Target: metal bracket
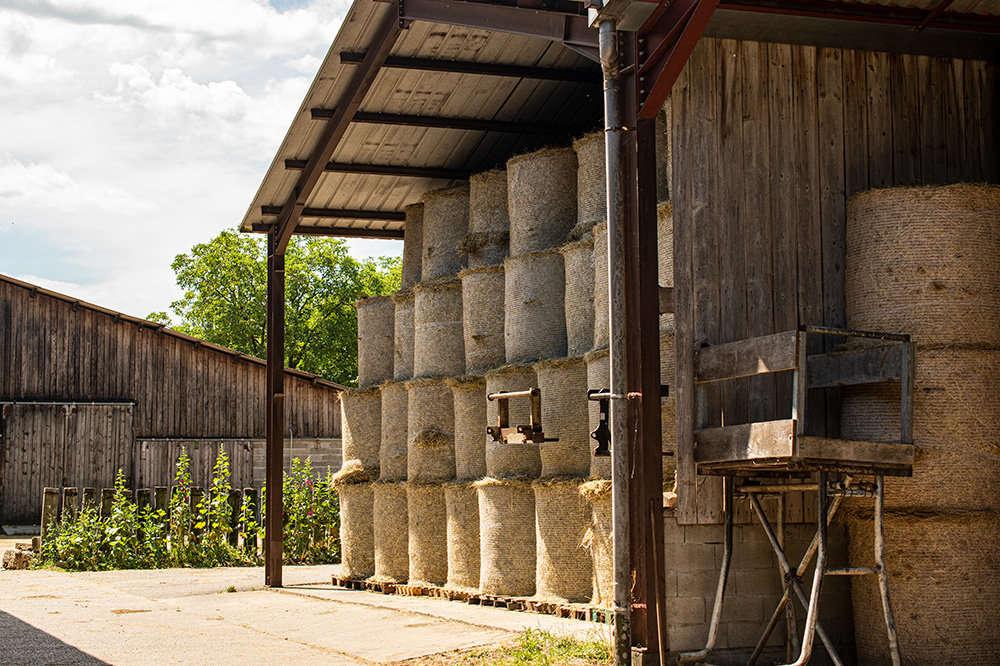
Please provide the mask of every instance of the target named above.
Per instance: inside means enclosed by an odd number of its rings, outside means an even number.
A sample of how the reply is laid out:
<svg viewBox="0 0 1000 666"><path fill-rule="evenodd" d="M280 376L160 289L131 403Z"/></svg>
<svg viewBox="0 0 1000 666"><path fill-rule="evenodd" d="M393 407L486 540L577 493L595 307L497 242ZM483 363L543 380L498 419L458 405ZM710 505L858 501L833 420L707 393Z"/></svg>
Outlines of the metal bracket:
<svg viewBox="0 0 1000 666"><path fill-rule="evenodd" d="M597 441L597 446L593 451L594 456L603 457L610 457L610 447L611 435L608 422L610 393L608 389L598 390L592 389L588 391L588 400L599 402L600 412L600 417L598 427L590 434L591 438Z"/></svg>
<svg viewBox="0 0 1000 666"><path fill-rule="evenodd" d="M523 391L501 392L488 394L487 399L498 401L498 426L487 426L487 432L495 441L510 445L535 444L558 441L558 438L546 438L542 429L541 418L541 394L539 388L535 387ZM531 407L528 425L522 425L510 426L509 410L509 399L522 397L529 397Z"/></svg>

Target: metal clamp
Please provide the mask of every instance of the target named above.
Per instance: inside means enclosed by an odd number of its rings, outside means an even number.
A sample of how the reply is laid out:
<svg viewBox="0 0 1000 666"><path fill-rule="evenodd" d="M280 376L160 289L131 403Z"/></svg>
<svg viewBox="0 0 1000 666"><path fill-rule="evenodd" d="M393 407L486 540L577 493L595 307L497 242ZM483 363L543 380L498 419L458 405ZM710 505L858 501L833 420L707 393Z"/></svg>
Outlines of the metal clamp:
<svg viewBox="0 0 1000 666"><path fill-rule="evenodd" d="M597 441L597 446L593 451L594 456L603 457L610 457L610 448L611 434L608 422L609 408L609 400L614 397L623 397L621 396L615 396L607 389L592 389L587 391L588 400L599 402L600 412L599 423L597 429L590 434L591 438Z"/></svg>
<svg viewBox="0 0 1000 666"><path fill-rule="evenodd" d="M542 429L541 418L541 396L539 388L535 387L521 391L491 393L487 395L488 400L496 400L498 404L498 426L487 426L487 433L492 437L494 441L512 445L558 441L558 438L546 438ZM509 408L509 399L521 397L529 397L531 407L529 419L529 424L510 427Z"/></svg>

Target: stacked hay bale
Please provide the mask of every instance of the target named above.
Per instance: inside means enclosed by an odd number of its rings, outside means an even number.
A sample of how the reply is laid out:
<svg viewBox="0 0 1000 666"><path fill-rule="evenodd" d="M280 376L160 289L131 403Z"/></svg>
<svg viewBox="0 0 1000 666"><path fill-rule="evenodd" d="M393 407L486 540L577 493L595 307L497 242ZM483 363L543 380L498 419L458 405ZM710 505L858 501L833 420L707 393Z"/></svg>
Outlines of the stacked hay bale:
<svg viewBox="0 0 1000 666"><path fill-rule="evenodd" d="M459 245L459 251L467 255L469 268L501 264L508 254L509 236L508 189L508 178L506 170L494 170L474 175L470 179L469 216L468 233Z"/></svg>
<svg viewBox="0 0 1000 666"><path fill-rule="evenodd" d="M503 264L499 264L466 269L460 273L462 288L463 329L465 362L467 372L480 372L503 365L506 357L504 342L504 305L505 277Z"/></svg>
<svg viewBox="0 0 1000 666"><path fill-rule="evenodd" d="M421 202L406 206L405 211L404 244L402 256L401 275L401 282L400 289L405 292L413 287L421 279L422 269L423 241L423 224L424 206Z"/></svg>
<svg viewBox="0 0 1000 666"><path fill-rule="evenodd" d="M661 433L663 453L670 454L663 457L662 470L664 487L672 487L675 481L676 471L676 394L671 390L669 395L661 399ZM673 238L672 205L670 201L658 203L657 212L658 268L659 284L664 287L673 287ZM676 357L675 352L675 327L673 314L660 314L659 319L660 361L660 380L663 385L674 387Z"/></svg>
<svg viewBox="0 0 1000 666"><path fill-rule="evenodd" d="M357 310L358 324L358 367L359 387L366 388L394 377L393 359L395 306L390 296L377 296L357 301L355 305Z"/></svg>
<svg viewBox="0 0 1000 666"><path fill-rule="evenodd" d="M473 481L486 475L485 441L486 405L486 382L483 376L468 376L446 380L454 395L454 416L456 481L445 486L445 497L447 520L447 557L448 565L447 586L452 589L470 591L478 590L480 571L480 523L478 497Z"/></svg>
<svg viewBox="0 0 1000 666"><path fill-rule="evenodd" d="M465 255L459 252L459 247L468 231L469 209L469 186L465 185L426 193L423 197L424 207L422 225L421 282L455 275L467 265Z"/></svg>
<svg viewBox="0 0 1000 666"><path fill-rule="evenodd" d="M440 277L433 280L422 282L414 287L415 298L414 311L414 349L413 372L415 377L453 376L463 374L466 366L465 360L462 295L462 280L450 277Z"/></svg>
<svg viewBox="0 0 1000 666"><path fill-rule="evenodd" d="M591 479L580 486L579 493L591 510L590 525L583 539L584 546L589 552L592 565L592 589L591 604L598 607L611 608L614 603L614 570L612 532L611 480L607 479Z"/></svg>
<svg viewBox="0 0 1000 666"><path fill-rule="evenodd" d="M392 296L395 308L394 324L393 367L394 378L398 381L409 379L413 377L414 365L414 316L415 296L412 290L398 292Z"/></svg>
<svg viewBox="0 0 1000 666"><path fill-rule="evenodd" d="M346 578L366 578L374 574L373 494L372 483L380 474L381 417L381 390L379 386L362 390L346 390L341 393L342 427L342 468L332 477L340 499L341 575Z"/></svg>
<svg viewBox="0 0 1000 666"><path fill-rule="evenodd" d="M381 442L379 450L380 470L379 479L373 486L374 581L381 582L404 583L408 578L408 546L407 535L399 527L408 521L407 496L405 482L407 474L408 391L405 382L386 382L381 389Z"/></svg>
<svg viewBox="0 0 1000 666"><path fill-rule="evenodd" d="M848 204L846 285L848 326L855 329L910 333L917 346L914 398L913 437L917 450L912 479L886 479L886 562L903 660L912 664L979 664L1000 662L1000 625L992 619L1000 600L1000 498L995 489L1000 473L1000 272L994 270L1000 261L1000 187L954 185L945 187L901 188L866 192L853 197ZM842 435L853 440L896 441L900 435L899 385L895 382L845 390L842 414ZM857 577L852 586L859 661L879 664L889 659L877 585L873 577ZM867 508L853 505L848 520L852 566L871 565L874 526Z"/></svg>

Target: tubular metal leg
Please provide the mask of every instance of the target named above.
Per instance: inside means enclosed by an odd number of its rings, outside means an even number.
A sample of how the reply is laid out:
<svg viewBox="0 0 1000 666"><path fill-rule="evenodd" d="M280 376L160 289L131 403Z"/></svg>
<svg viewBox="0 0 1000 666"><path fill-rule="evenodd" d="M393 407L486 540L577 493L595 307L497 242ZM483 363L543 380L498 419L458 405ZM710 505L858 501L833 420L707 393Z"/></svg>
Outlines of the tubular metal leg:
<svg viewBox="0 0 1000 666"><path fill-rule="evenodd" d="M678 657L678 664L700 661L707 657L714 649L721 619L724 595L730 569L733 548L734 478L727 475L724 479L724 511L725 529L723 559L706 646L702 651L681 653Z"/></svg>
<svg viewBox="0 0 1000 666"><path fill-rule="evenodd" d="M884 556L884 479L883 475L876 475L875 480L876 486L874 528L874 553L889 646L893 666L901 666L898 639L894 617L891 605L888 584L888 578Z"/></svg>
<svg viewBox="0 0 1000 666"><path fill-rule="evenodd" d="M807 613L805 630L799 657L791 666L804 666L810 659L818 622L819 600L825 573L827 557L827 488L828 472L819 472L819 488L817 492L818 502L818 548L813 580Z"/></svg>

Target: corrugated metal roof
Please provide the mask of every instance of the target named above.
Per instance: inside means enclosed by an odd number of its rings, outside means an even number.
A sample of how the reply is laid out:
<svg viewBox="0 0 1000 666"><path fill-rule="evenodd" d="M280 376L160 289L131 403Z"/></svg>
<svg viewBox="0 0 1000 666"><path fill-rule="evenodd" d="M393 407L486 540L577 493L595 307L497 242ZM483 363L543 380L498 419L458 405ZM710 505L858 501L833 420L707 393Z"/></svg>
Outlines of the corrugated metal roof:
<svg viewBox="0 0 1000 666"><path fill-rule="evenodd" d="M993 15L1000 15L1000 2L996 0L955 0L948 5L946 11L961 14ZM852 4L879 5L889 7L898 7L931 11L941 4L942 0L832 0L839 3Z"/></svg>

